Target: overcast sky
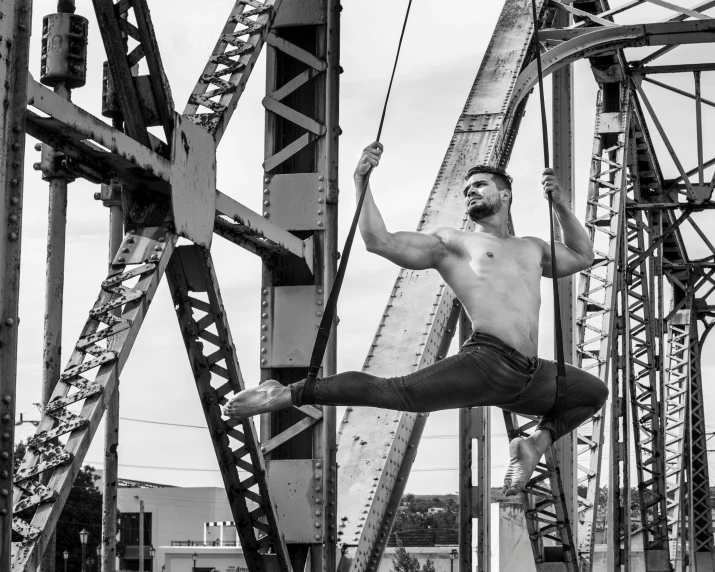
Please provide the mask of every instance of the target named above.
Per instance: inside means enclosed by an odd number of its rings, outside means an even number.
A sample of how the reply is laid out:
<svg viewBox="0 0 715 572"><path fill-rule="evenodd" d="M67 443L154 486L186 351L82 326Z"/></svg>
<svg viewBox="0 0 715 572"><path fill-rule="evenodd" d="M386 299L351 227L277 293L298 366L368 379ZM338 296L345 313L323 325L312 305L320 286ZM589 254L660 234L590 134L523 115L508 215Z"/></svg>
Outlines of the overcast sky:
<svg viewBox="0 0 715 572"><path fill-rule="evenodd" d="M373 192L390 230L415 228L503 4L497 0L451 0L449 10L437 3L414 0L382 139L385 146L383 162L372 178ZM184 486L222 486L208 432L204 429L148 424L137 420L201 426L205 423L166 284L161 284L121 378L120 477ZM362 148L374 139L407 1L345 0L342 15L342 45L340 171L341 200L340 233L342 244L354 209L352 171ZM20 346L18 370L18 412L36 420L38 413L33 404L40 399L47 201L47 186L30 167L40 154L32 150L35 141L29 138L24 216ZM63 363L68 357L106 273L108 211L92 198L96 187L79 180L70 189L63 343ZM177 107L181 111L215 42L232 1L149 0L157 36ZM350 260L339 307L338 370L360 369L398 270L392 264L368 253L358 238ZM261 56L218 152L218 188L255 210L260 210L263 153L265 61ZM212 250L242 370L249 386L258 382L260 260L216 236ZM539 188L542 160L538 106L531 102L508 168L515 178L513 216L517 233L548 237L547 207ZM457 411L446 411L431 415L407 489L416 494L457 492ZM597 87L586 61L575 65L576 212L581 221L584 217ZM687 169L695 166L694 103L649 85L646 89ZM99 117L100 113L101 65L105 58L102 43L89 3L79 2L79 13L90 19L89 85L74 92L73 100ZM504 426L500 410L493 411L492 480L497 485L508 461ZM54 2L35 2L30 72L38 79L41 16L54 10ZM544 279L540 356L552 358L550 284ZM704 61L702 47L676 49L660 62ZM706 350L704 366L708 421L712 423L715 392L708 388L714 365ZM85 460L101 469L103 427L101 427ZM673 177L677 172L653 128L665 177ZM664 9L654 8L628 17L630 21L656 21L668 15ZM659 77L662 80L692 91L692 75ZM711 74L703 74L703 97L715 99ZM692 242L691 256L704 256L703 242ZM25 438L34 431L30 424L18 427L17 438ZM706 133L706 159L715 156L715 146ZM703 108L705 126L712 125L712 108ZM643 50L633 51L629 59L638 59ZM704 212L696 220L713 222Z"/></svg>

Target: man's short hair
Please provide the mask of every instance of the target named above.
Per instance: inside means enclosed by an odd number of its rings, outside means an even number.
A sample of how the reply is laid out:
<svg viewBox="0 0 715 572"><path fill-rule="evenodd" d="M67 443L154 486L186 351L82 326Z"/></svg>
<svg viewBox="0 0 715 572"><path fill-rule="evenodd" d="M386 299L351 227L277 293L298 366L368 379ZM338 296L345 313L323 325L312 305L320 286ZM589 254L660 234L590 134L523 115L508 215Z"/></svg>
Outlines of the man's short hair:
<svg viewBox="0 0 715 572"><path fill-rule="evenodd" d="M512 190L512 178L503 168L486 165L477 165L471 168L470 168L465 177L465 181L475 174L482 173L491 174L497 184L497 188L501 190L505 189Z"/></svg>

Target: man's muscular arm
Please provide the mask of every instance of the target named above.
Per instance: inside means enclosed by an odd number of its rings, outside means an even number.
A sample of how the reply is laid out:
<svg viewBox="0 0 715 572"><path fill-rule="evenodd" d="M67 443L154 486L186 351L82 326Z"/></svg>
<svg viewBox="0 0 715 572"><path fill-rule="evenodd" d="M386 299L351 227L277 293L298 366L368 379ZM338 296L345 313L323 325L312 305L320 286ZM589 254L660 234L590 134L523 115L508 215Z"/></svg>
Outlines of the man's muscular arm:
<svg viewBox="0 0 715 572"><path fill-rule="evenodd" d="M354 178L358 200L364 188L366 194L359 222L359 229L368 251L379 255L402 267L417 270L435 267L447 252L439 230L431 233L411 232L407 231L389 232L374 200L369 183L370 172L378 166L383 148L378 141L364 149L355 171Z"/></svg>
<svg viewBox="0 0 715 572"><path fill-rule="evenodd" d="M562 242L556 242L555 248L558 277L568 276L585 269L593 264L594 254L591 239L584 228L569 208L563 196L560 182L552 169L545 169L542 179L545 198L551 191L554 209L562 232ZM544 249L543 268L543 276L552 277L552 270L550 244L541 240Z"/></svg>

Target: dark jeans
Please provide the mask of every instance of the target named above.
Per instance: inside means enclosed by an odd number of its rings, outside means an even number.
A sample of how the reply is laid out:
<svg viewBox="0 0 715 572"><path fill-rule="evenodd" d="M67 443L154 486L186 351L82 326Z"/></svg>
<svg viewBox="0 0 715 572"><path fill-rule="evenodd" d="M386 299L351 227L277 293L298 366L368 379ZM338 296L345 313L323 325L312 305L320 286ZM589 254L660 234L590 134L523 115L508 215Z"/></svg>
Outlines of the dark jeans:
<svg viewBox="0 0 715 572"><path fill-rule="evenodd" d="M404 376L382 378L356 371L346 372L317 379L312 389L306 386L305 380L290 385L293 404L297 406L306 404L363 406L414 412L428 412L446 409L493 405L514 413L543 416L537 428L549 430L555 440L573 430L600 410L609 395L606 385L595 376L566 363L565 393L558 415L554 410L556 394L556 362L535 357L529 358L489 334L475 332L455 355Z"/></svg>

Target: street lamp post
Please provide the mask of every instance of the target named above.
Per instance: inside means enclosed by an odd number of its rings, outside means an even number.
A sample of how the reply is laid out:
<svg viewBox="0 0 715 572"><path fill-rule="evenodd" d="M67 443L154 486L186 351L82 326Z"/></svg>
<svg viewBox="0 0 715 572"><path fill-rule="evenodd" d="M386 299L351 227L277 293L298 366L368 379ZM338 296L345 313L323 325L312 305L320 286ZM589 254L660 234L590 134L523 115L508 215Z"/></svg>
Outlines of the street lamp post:
<svg viewBox="0 0 715 572"><path fill-rule="evenodd" d="M79 533L80 537L81 545L81 572L87 572L86 567L86 548L89 534L87 530L83 528Z"/></svg>
<svg viewBox="0 0 715 572"><path fill-rule="evenodd" d="M156 549L151 545L150 544L149 553L151 561L151 567L150 572L154 572L154 558L156 553Z"/></svg>
<svg viewBox="0 0 715 572"><path fill-rule="evenodd" d="M458 553L456 549L452 549L452 551L450 553L450 571L453 572L453 569L454 561Z"/></svg>
<svg viewBox="0 0 715 572"><path fill-rule="evenodd" d="M64 567L64 572L67 572L67 566L69 555L68 551L66 550L63 551Z"/></svg>
<svg viewBox="0 0 715 572"><path fill-rule="evenodd" d="M196 568L196 563L198 559L198 555L195 551L192 556L193 561L193 565L192 572L195 572Z"/></svg>

